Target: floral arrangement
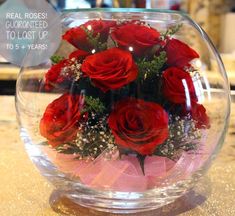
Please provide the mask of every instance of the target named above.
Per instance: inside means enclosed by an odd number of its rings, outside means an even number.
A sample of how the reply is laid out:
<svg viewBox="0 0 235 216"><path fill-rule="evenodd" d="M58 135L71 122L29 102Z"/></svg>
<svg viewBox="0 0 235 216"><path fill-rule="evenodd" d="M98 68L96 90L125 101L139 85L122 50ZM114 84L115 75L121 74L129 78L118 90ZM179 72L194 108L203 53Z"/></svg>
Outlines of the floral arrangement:
<svg viewBox="0 0 235 216"><path fill-rule="evenodd" d="M144 163L152 156L169 159L176 162L186 152L195 152L200 146L200 140L203 132L210 127L210 121L204 106L198 102L198 97L193 77L201 75L194 66L191 61L199 57L198 53L189 46L173 36L182 26L171 26L166 32L161 32L142 21L123 21L91 20L79 26L67 30L62 39L73 45L77 49L66 58L59 56L52 56L52 65L45 75L44 86L46 91L60 90L64 93L48 105L40 121L40 134L47 139L47 143L58 153L73 155L73 160L80 160L93 161L103 155L108 160L113 160L113 155L118 155L114 160L121 160L129 156L136 158L144 176L147 171Z"/></svg>

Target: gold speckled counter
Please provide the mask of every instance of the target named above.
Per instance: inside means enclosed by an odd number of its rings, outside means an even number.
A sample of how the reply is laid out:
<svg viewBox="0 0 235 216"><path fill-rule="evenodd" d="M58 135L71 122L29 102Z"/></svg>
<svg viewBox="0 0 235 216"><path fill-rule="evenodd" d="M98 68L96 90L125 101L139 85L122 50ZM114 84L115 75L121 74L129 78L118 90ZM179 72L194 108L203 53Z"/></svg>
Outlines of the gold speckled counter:
<svg viewBox="0 0 235 216"><path fill-rule="evenodd" d="M54 190L53 186L44 179L36 168L32 163L24 150L23 144L19 137L15 113L14 100L14 96L0 96L0 188L0 216L51 216L58 215L99 216L103 215L107 216L116 214L110 214L98 212L77 206L67 199L59 196L59 193ZM145 213L137 214L143 216L154 216L158 215L165 216L180 215L187 216L191 215L202 216L206 215L211 216L235 216L235 108L235 103L232 106L232 116L229 130L224 147L217 158L214 162L207 176L198 185L198 186L182 197L175 202L160 209Z"/></svg>

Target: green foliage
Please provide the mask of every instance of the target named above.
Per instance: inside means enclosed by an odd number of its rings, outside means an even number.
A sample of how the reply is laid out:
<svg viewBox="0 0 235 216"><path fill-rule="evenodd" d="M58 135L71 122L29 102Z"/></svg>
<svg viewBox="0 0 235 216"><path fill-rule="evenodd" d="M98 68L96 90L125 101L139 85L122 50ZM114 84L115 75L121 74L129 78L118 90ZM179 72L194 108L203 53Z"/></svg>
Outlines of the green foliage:
<svg viewBox="0 0 235 216"><path fill-rule="evenodd" d="M163 39L167 39L165 38L170 37L179 31L183 24L182 23L171 27L166 30L167 31L163 33L162 32L161 37L163 37Z"/></svg>
<svg viewBox="0 0 235 216"><path fill-rule="evenodd" d="M107 121L107 115L97 116L96 114L92 113L91 113L89 117L90 117L86 122L82 122L80 126L82 130L78 131L76 139L70 143L66 143L62 145L61 145L55 149L61 153L68 154L73 154L77 155L77 159L83 159L88 157L89 158L90 157L94 159L104 152L105 151L106 153L111 152L116 149L115 145L114 144L114 137L108 126Z"/></svg>
<svg viewBox="0 0 235 216"><path fill-rule="evenodd" d="M167 140L161 145L157 147L156 151L153 153L156 155L163 156L172 159L177 159L177 156L181 154L182 151L193 151L197 150L200 141L201 135L201 134L200 130L195 127L195 121L187 117L183 119L182 120L179 116L175 117L174 121L169 124L169 136Z"/></svg>
<svg viewBox="0 0 235 216"><path fill-rule="evenodd" d="M64 57L58 55L55 55L51 56L50 60L51 60L53 64L57 64L58 63L64 59Z"/></svg>
<svg viewBox="0 0 235 216"><path fill-rule="evenodd" d="M88 41L96 51L100 51L108 49L107 48L107 43L102 43L100 40L100 33L98 33L95 37L94 35L94 31L92 29L90 30L83 26L81 28L84 30L87 35L87 39Z"/></svg>
<svg viewBox="0 0 235 216"><path fill-rule="evenodd" d="M59 153L68 154L75 154L80 153L80 149L75 145L74 144L70 144L65 146L63 145L59 145L61 146L56 147L56 149Z"/></svg>
<svg viewBox="0 0 235 216"><path fill-rule="evenodd" d="M100 140L96 139L95 142L92 142L81 147L79 145L78 147L76 143L71 143L59 146L55 149L60 153L67 154L74 154L74 155L78 154L80 158L92 157L95 158L99 156L107 147L107 146L102 143L103 144L101 148L100 146L100 142L96 142L99 141ZM86 137L85 136L81 134L82 137ZM98 136L94 137L97 138L97 137Z"/></svg>
<svg viewBox="0 0 235 216"><path fill-rule="evenodd" d="M91 96L86 96L85 99L85 103L86 105L84 110L82 111L84 112L88 112L103 113L105 109L105 107L102 102L101 102L99 98L94 98Z"/></svg>
<svg viewBox="0 0 235 216"><path fill-rule="evenodd" d="M158 56L154 56L152 60L148 61L144 58L144 59L137 60L137 63L139 71L139 79L144 79L156 77L161 75L161 70L166 62L167 58L166 56L166 52L164 51L162 51Z"/></svg>

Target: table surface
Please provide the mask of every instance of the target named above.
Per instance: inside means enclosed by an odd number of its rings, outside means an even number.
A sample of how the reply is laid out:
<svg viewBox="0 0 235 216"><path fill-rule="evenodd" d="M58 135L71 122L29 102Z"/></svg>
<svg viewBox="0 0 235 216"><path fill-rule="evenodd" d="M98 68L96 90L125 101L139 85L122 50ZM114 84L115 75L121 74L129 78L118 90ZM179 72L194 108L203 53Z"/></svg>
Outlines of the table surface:
<svg viewBox="0 0 235 216"><path fill-rule="evenodd" d="M76 205L69 200L58 195L59 194L48 181L41 176L39 172L29 159L24 149L24 145L20 139L15 115L14 96L0 96L0 153L0 215L35 216L74 215L85 216L116 215L114 214L102 213L82 207ZM201 215L235 216L235 122L235 102L232 105L232 115L229 129L224 146L209 171L206 177L192 190L184 196L180 198L173 203L156 210L139 214L137 215L152 216L161 215L165 216L172 215Z"/></svg>

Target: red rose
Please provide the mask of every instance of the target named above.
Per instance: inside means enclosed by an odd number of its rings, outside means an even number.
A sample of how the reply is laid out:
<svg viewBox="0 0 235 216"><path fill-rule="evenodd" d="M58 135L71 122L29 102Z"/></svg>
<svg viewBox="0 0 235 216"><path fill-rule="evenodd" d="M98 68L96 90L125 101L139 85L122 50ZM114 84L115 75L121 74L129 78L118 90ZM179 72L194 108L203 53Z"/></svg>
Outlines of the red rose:
<svg viewBox="0 0 235 216"><path fill-rule="evenodd" d="M80 49L88 51L91 51L94 47L89 42L87 38L87 34L84 30L85 27L88 31L92 31L93 33L93 37L97 36L98 33L100 35L99 40L102 43L107 41L110 29L112 27L116 25L116 22L114 21L95 20L91 20L77 27L72 28L67 31L62 37L62 38L70 43L77 48Z"/></svg>
<svg viewBox="0 0 235 216"><path fill-rule="evenodd" d="M164 109L159 105L155 103L151 102L146 102L140 99L130 98L131 99L122 100L116 104L108 119L109 128L110 127L115 138L116 143L121 146L127 148L134 150L140 154L145 155L152 154L158 145L162 144L166 140L168 136L168 116Z"/></svg>
<svg viewBox="0 0 235 216"><path fill-rule="evenodd" d="M186 103L187 100L193 101L197 101L195 90L192 79L189 73L186 72L181 69L174 67L170 67L163 72L163 93L166 98L170 101L174 103L180 104L181 103Z"/></svg>
<svg viewBox="0 0 235 216"><path fill-rule="evenodd" d="M62 84L68 81L70 83L73 79L77 79L78 75L81 65L79 65L82 60L87 56L89 55L89 53L81 50L76 50L70 54L69 59L65 59L54 65L49 69L45 75L45 90L49 90L53 89L56 85Z"/></svg>
<svg viewBox="0 0 235 216"><path fill-rule="evenodd" d="M111 90L118 89L136 79L138 71L135 63L130 53L126 51L122 50L118 48L112 48L105 51L100 52L93 55L87 56L82 65L82 70L84 74L90 77L95 86L99 88L104 92Z"/></svg>
<svg viewBox="0 0 235 216"><path fill-rule="evenodd" d="M49 69L45 75L45 88L46 90L50 90L53 89L56 84L60 84L64 82L69 79L69 77L65 75L63 68L68 67L66 66L70 65L70 60L66 59L65 59L54 65Z"/></svg>
<svg viewBox="0 0 235 216"><path fill-rule="evenodd" d="M77 49L79 50L77 50L73 52L69 55L69 59L73 59L74 58L79 61L83 60L86 56L90 55L90 53L82 50Z"/></svg>
<svg viewBox="0 0 235 216"><path fill-rule="evenodd" d="M119 47L128 50L132 51L133 48L133 53L137 56L142 56L146 54L153 46L159 43L159 39L160 33L154 29L146 26L132 23L128 23L120 26L115 29L111 34L112 39L116 41Z"/></svg>
<svg viewBox="0 0 235 216"><path fill-rule="evenodd" d="M199 128L210 128L210 120L206 113L206 110L204 106L200 104L196 103L193 103L191 109L190 114L191 112L192 120L193 118L196 122L196 127Z"/></svg>
<svg viewBox="0 0 235 216"><path fill-rule="evenodd" d="M81 111L83 107L83 100L81 96L77 95L73 95L66 93L48 105L40 122L40 132L43 137L47 138L49 144L55 147L61 144L72 141L76 138L79 127L80 122L86 120L86 115L85 117L81 116Z"/></svg>
<svg viewBox="0 0 235 216"><path fill-rule="evenodd" d="M169 66L173 66L178 67L183 69L186 66L190 66L189 62L194 59L199 57L198 53L187 45L179 40L175 39L170 39L165 47L165 50L167 54L167 63Z"/></svg>

